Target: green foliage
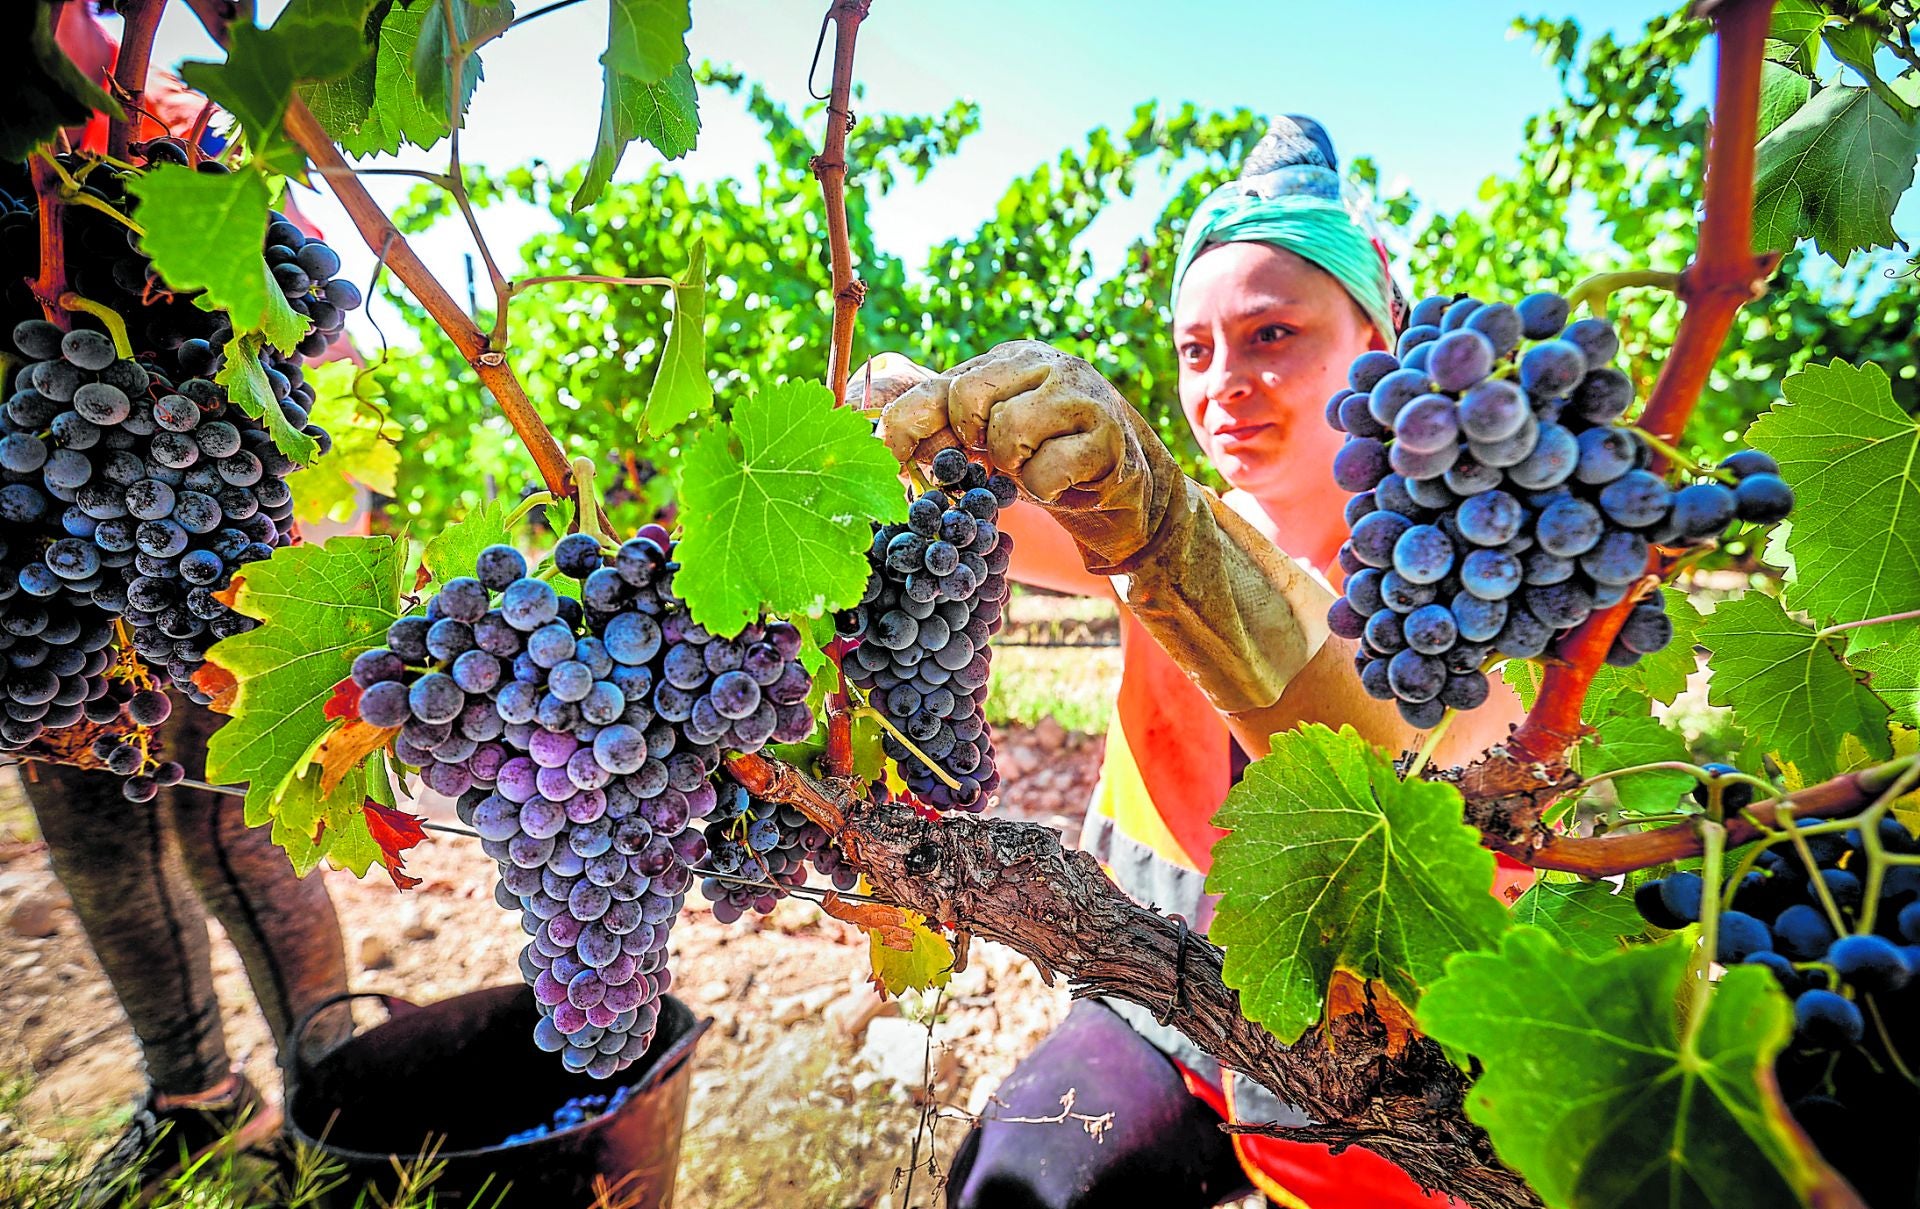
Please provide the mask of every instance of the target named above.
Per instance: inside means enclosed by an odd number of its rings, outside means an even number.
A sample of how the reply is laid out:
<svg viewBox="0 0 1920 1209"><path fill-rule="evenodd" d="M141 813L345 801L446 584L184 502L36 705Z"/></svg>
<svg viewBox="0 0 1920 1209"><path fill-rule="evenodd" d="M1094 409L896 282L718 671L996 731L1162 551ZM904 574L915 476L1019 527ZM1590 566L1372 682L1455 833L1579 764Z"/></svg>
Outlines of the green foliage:
<svg viewBox="0 0 1920 1209"><path fill-rule="evenodd" d="M1540 929L1568 952L1594 958L1618 951L1626 939L1640 937L1645 929L1629 893L1619 892L1607 881L1540 881L1528 889L1509 911L1514 923Z"/></svg>
<svg viewBox="0 0 1920 1209"><path fill-rule="evenodd" d="M223 347L225 362L215 376L215 382L226 388L230 399L246 413L262 421L277 447L296 464L311 465L318 456L318 444L315 439L293 426L278 403L260 358L268 338L258 333L242 333L237 330Z"/></svg>
<svg viewBox="0 0 1920 1209"><path fill-rule="evenodd" d="M1900 244L1890 220L1898 199L1913 182L1915 155L1920 152L1920 118L1903 117L1867 88L1830 84L1782 122L1759 144L1754 239L1756 248L1785 250L1805 235L1823 252L1845 265L1852 251ZM1920 90L1920 76L1912 82Z"/></svg>
<svg viewBox="0 0 1920 1209"><path fill-rule="evenodd" d="M269 30L244 20L232 26L230 50L224 62L187 62L181 72L186 82L231 113L244 129L254 163L288 176L305 178L305 156L283 127L289 104L299 83L328 80L354 69L366 56L360 33L367 3L352 4L353 11L327 12L314 3L291 6ZM210 231L222 233L216 224Z"/></svg>
<svg viewBox="0 0 1920 1209"><path fill-rule="evenodd" d="M1749 437L1753 445L1775 457L1796 495L1795 508L1783 542L1791 563L1786 595L1789 604L1825 623L1857 621L1920 607L1920 546L1915 543L1909 519L1920 509L1920 424L1894 401L1887 372L1877 365L1850 366L1839 362L1806 368L1784 383L1785 400L1756 422Z"/></svg>
<svg viewBox="0 0 1920 1209"><path fill-rule="evenodd" d="M1614 713L1599 720L1595 733L1575 750L1574 767L1585 779L1617 769L1664 761L1690 762L1690 751L1683 734L1647 714ZM1675 770L1653 770L1614 778L1611 782L1622 811L1629 813L1659 813L1673 810L1675 802L1698 782L1689 772Z"/></svg>
<svg viewBox="0 0 1920 1209"><path fill-rule="evenodd" d="M1755 1209L1799 1205L1818 1183L1814 1165L1770 1098L1770 1066L1792 1029L1786 998L1765 971L1746 967L1727 971L1704 1008L1684 1027L1675 1008L1691 945L1683 940L1626 949L1595 958L1564 950L1544 931L1520 926L1509 931L1499 951L1462 954L1449 964L1446 978L1431 988L1417 1015L1421 1028L1443 1043L1474 1053L1485 1069L1468 1095L1468 1115L1487 1129L1500 1159L1525 1176L1547 1203L1604 1209L1653 1206Z"/></svg>
<svg viewBox="0 0 1920 1209"><path fill-rule="evenodd" d="M367 51L352 69L335 79L303 85L298 92L323 127L349 155L398 152L404 144L429 149L447 135L449 115L445 107L429 108L421 101L413 85L412 62L430 4L417 3L408 8L397 4L376 9L364 27Z"/></svg>
<svg viewBox="0 0 1920 1209"><path fill-rule="evenodd" d="M681 565L673 584L695 620L717 634L734 635L765 608L778 613L817 616L857 603L866 584L872 521L904 521L907 507L898 480L898 464L872 433L869 421L854 411L834 407L831 392L815 383L785 383L757 390L736 406L729 424L709 427L688 449L679 468L682 534L675 553Z"/></svg>
<svg viewBox="0 0 1920 1209"><path fill-rule="evenodd" d="M316 746L333 724L322 713L336 683L347 675L353 657L379 643L399 610L402 563L396 542L386 537L336 537L323 545L288 546L244 570L234 608L263 623L249 632L219 641L209 652L208 659L239 680L229 720L214 734L208 746L207 776L216 782L246 782L246 814L250 826L275 820L275 837L303 871L324 857L334 857L363 875L378 854L359 808L384 766L377 763L353 770L330 795L320 792L318 772L308 767Z"/></svg>
<svg viewBox="0 0 1920 1209"><path fill-rule="evenodd" d="M1867 755L1877 761L1891 757L1887 733L1888 709L1841 657L1840 643L1789 617L1776 599L1756 591L1720 604L1702 625L1701 641L1713 651L1710 701L1732 708L1746 731L1781 763L1796 766L1809 785L1847 770L1841 761L1842 740L1850 735L1860 740Z"/></svg>
<svg viewBox="0 0 1920 1209"><path fill-rule="evenodd" d="M283 351L291 351L308 328L308 320L293 311L273 279L262 252L271 192L264 176L252 170L210 175L183 165L160 165L130 182L129 191L139 200L133 215L145 229L140 248L153 259L155 270L177 291L205 291L199 302L207 309L226 311L237 335L262 334Z"/></svg>
<svg viewBox="0 0 1920 1209"><path fill-rule="evenodd" d="M1224 980L1240 991L1243 1011L1289 1044L1319 1021L1329 981L1337 968L1379 982L1408 1007L1440 976L1447 956L1491 946L1508 920L1491 893L1495 861L1462 819L1462 800L1451 784L1400 779L1391 762L1351 729L1310 725L1275 737L1270 754L1250 765L1213 822L1231 832L1216 844L1207 889L1222 896L1210 935L1226 949Z"/></svg>
<svg viewBox="0 0 1920 1209"><path fill-rule="evenodd" d="M641 423L642 431L660 435L683 425L713 404L713 389L706 370L704 325L707 296L705 247L697 238L692 244L688 269L673 289L674 315L647 399Z"/></svg>
<svg viewBox="0 0 1920 1209"><path fill-rule="evenodd" d="M693 149L699 130L697 99L684 38L692 20L688 0L610 0L608 46L600 61L603 67L603 98L598 137L584 178L569 207L576 213L601 197L625 150L637 138L643 138L673 160Z"/></svg>
<svg viewBox="0 0 1920 1209"><path fill-rule="evenodd" d="M332 436L332 449L312 467L298 472L288 480L294 494L296 519L308 524L324 519L344 524L352 518L360 503L359 488L381 496L394 493L398 468L397 430L388 417L373 371L359 372L352 363L342 360L306 368L306 380L317 391L310 418Z"/></svg>
<svg viewBox="0 0 1920 1209"><path fill-rule="evenodd" d="M461 520L440 530L427 540L422 556L422 567L441 585L454 578L473 575L479 553L490 545L513 543L507 520L508 505L505 501L493 500L476 507Z"/></svg>

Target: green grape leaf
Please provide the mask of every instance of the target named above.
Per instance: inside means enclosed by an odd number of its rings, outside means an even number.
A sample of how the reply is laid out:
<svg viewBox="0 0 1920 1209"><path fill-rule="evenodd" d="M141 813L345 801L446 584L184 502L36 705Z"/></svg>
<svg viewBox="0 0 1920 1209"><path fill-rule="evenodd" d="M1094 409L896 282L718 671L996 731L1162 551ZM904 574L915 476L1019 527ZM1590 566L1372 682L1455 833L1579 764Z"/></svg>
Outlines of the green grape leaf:
<svg viewBox="0 0 1920 1209"><path fill-rule="evenodd" d="M469 511L463 519L446 527L429 540L423 553L423 565L436 582L443 584L450 579L474 575L478 554L488 546L513 543L505 521L511 510L509 500L494 498Z"/></svg>
<svg viewBox="0 0 1920 1209"><path fill-rule="evenodd" d="M505 31L513 19L514 7L510 0L417 0L417 7L424 9L411 61L413 83L419 102L427 110L440 116L443 127L454 121L449 105L453 87L453 58L459 45L477 45ZM478 53L468 53L461 64L460 111L462 117L483 73Z"/></svg>
<svg viewBox="0 0 1920 1209"><path fill-rule="evenodd" d="M284 129L286 113L297 83L330 79L350 72L367 57L361 20L347 15L312 11L316 5L292 7L268 30L244 20L233 25L226 59L221 62L189 62L181 66L182 79L235 116L246 134L248 146L256 161L281 174L305 180L306 155Z"/></svg>
<svg viewBox="0 0 1920 1209"><path fill-rule="evenodd" d="M1811 95L1811 82L1807 77L1776 62L1763 62L1760 95L1760 106L1756 138L1763 138L1777 128L1808 101Z"/></svg>
<svg viewBox="0 0 1920 1209"><path fill-rule="evenodd" d="M237 332L223 348L225 361L213 380L228 391L229 398L247 414L263 421L276 447L292 461L302 466L312 466L319 455L317 442L289 422L274 395L260 358L264 351L265 337L258 334L241 334Z"/></svg>
<svg viewBox="0 0 1920 1209"><path fill-rule="evenodd" d="M245 782L247 820L256 826L288 808L288 826L301 831L319 851L312 859L328 854L325 836L315 839L314 825L324 816L339 821L342 803L358 804L366 796L366 777L350 775L321 801L317 772L301 776L320 741L335 725L323 712L335 684L348 674L352 658L381 642L390 623L399 614L402 562L394 538L338 536L321 545L288 546L236 573L235 609L263 624L217 643L208 652L208 661L230 673L238 682L229 717L208 744L207 777L216 782Z"/></svg>
<svg viewBox="0 0 1920 1209"><path fill-rule="evenodd" d="M1870 689L1892 709L1895 720L1908 727L1920 728L1920 625L1906 623L1871 627L1855 632L1854 637L1861 647L1848 653L1848 661L1853 667L1867 675Z"/></svg>
<svg viewBox="0 0 1920 1209"><path fill-rule="evenodd" d="M641 82L659 81L688 59L685 39L691 24L690 0L611 0L608 45L600 60L607 69Z"/></svg>
<svg viewBox="0 0 1920 1209"><path fill-rule="evenodd" d="M151 169L130 182L127 189L139 200L133 216L146 229L140 244L163 279L177 292L205 291L195 302L204 309L225 311L237 335L261 334L283 351L291 351L307 330L309 320L293 311L271 276L263 251L271 193L265 177L251 169L222 174L199 173L188 166L168 164Z"/></svg>
<svg viewBox="0 0 1920 1209"><path fill-rule="evenodd" d="M866 584L872 521L904 520L906 506L898 482L898 465L859 413L834 407L831 391L815 382L788 382L759 389L734 405L730 421L709 426L689 445L678 467L682 536L675 552L682 565L673 584L696 620L717 634L734 635L765 608L775 613L817 616L855 604Z"/></svg>
<svg viewBox="0 0 1920 1209"><path fill-rule="evenodd" d="M884 997L897 996L911 990L927 990L946 986L950 982L955 956L951 943L939 932L929 927L924 916L900 907L901 924L910 932L911 946L908 950L896 949L885 943L880 928L864 928L869 938L870 982Z"/></svg>
<svg viewBox="0 0 1920 1209"><path fill-rule="evenodd" d="M692 242L687 271L673 288L674 314L644 407L641 426L642 433L663 434L713 406L713 389L705 368L704 320L706 308L706 268L704 243L696 237Z"/></svg>
<svg viewBox="0 0 1920 1209"><path fill-rule="evenodd" d="M349 771L331 793L322 793L318 769L309 766L287 780L271 808L272 840L287 853L297 875L304 876L325 859L363 878L382 853L369 828L363 805L375 780L386 780L385 752L375 751L364 765ZM256 826L268 819L248 820Z"/></svg>
<svg viewBox="0 0 1920 1209"><path fill-rule="evenodd" d="M1776 458L1797 499L1782 540L1793 565L1786 588L1787 604L1825 624L1864 620L1920 608L1920 542L1909 519L1920 513L1920 424L1895 401L1886 371L1874 363L1855 366L1836 360L1828 365L1810 365L1782 381L1783 399L1755 421L1748 433L1749 443ZM1856 643L1878 642L1870 627L1852 633Z"/></svg>
<svg viewBox="0 0 1920 1209"><path fill-rule="evenodd" d="M120 105L79 69L56 42L55 25L61 7L50 4L19 4L6 7L3 30L11 45L26 47L26 54L10 58L14 74L7 105L0 112L0 160L24 161L36 146L56 135L64 127L84 125L97 109L117 119L125 115Z"/></svg>
<svg viewBox="0 0 1920 1209"><path fill-rule="evenodd" d="M1777 64L1783 64L1805 77L1815 77L1818 73L1821 31L1829 17L1816 0L1780 0L1773 12L1768 33L1766 51L1767 58Z"/></svg>
<svg viewBox="0 0 1920 1209"><path fill-rule="evenodd" d="M448 116L446 106L430 107L423 102L413 85L412 62L426 14L438 5L421 1L408 8L395 5L382 14L373 50L353 70L336 79L304 85L299 92L315 117L349 155L360 156L396 152L406 144L429 150L448 134Z"/></svg>
<svg viewBox="0 0 1920 1209"><path fill-rule="evenodd" d="M1758 143L1753 242L1757 249L1789 251L1802 236L1810 236L1818 249L1844 266L1853 251L1902 245L1890 221L1895 206L1914 178L1916 154L1920 154L1920 119L1905 119L1867 89L1835 84L1822 89ZM1920 77L1908 77L1894 85L1898 92L1920 91Z"/></svg>
<svg viewBox="0 0 1920 1209"><path fill-rule="evenodd" d="M1663 586L1667 612L1674 625L1674 639L1666 649L1647 655L1628 669L1604 665L1596 673L1582 709L1583 720L1592 725L1613 713L1647 713L1653 703L1670 704L1685 690L1687 680L1698 668L1694 652L1701 616L1684 592L1671 586ZM1507 660L1502 675L1527 709L1531 709L1540 687L1544 669L1533 661Z"/></svg>
<svg viewBox="0 0 1920 1209"><path fill-rule="evenodd" d="M1701 639L1713 652L1709 699L1712 704L1730 707L1749 736L1771 736L1775 745L1768 751L1780 761L1794 765L1809 785L1843 772L1838 755L1846 736L1855 736L1870 760L1890 759L1888 732L1889 709L1844 661L1836 643L1788 616L1778 601L1762 592L1750 591L1738 598L1721 602L1703 624Z"/></svg>
<svg viewBox="0 0 1920 1209"><path fill-rule="evenodd" d="M329 433L333 444L328 452L289 479L294 495L296 519L308 524L324 521L346 524L359 508L361 488L386 497L396 494L400 458L397 444L402 430L389 417L374 374L360 371L350 361L340 360L306 368L305 377L317 394L309 418Z"/></svg>
<svg viewBox="0 0 1920 1209"><path fill-rule="evenodd" d="M1584 778L1616 769L1663 761L1692 762L1685 737L1648 714L1611 713L1597 720L1595 733L1574 752L1574 769ZM1691 774L1676 770L1655 770L1611 779L1621 810L1633 813L1661 813L1673 810L1677 800L1699 781Z"/></svg>
<svg viewBox="0 0 1920 1209"><path fill-rule="evenodd" d="M603 96L599 133L588 166L569 206L577 214L601 198L628 146L637 138L644 138L670 160L682 157L694 148L700 128L697 96L691 68L684 61L661 80L643 83L605 66Z"/></svg>
<svg viewBox="0 0 1920 1209"><path fill-rule="evenodd" d="M1541 928L1566 950L1585 956L1601 956L1620 950L1623 938L1639 936L1646 930L1629 894L1618 892L1608 880L1570 882L1538 881L1513 904L1510 913L1513 923Z"/></svg>
<svg viewBox="0 0 1920 1209"><path fill-rule="evenodd" d="M1499 951L1458 955L1417 1011L1420 1028L1443 1044L1472 1053L1484 1066L1467 1099L1467 1115L1485 1128L1500 1159L1524 1177L1547 1204L1597 1209L1770 1209L1816 1202L1815 1191L1832 1194L1839 1184L1788 1122L1774 1089L1771 1065L1791 1034L1791 1009L1769 973L1735 966L1717 983L1703 1012L1683 1036L1675 1002L1693 945L1685 940L1631 947L1594 958L1565 951L1540 928L1516 927L1507 934Z"/></svg>
<svg viewBox="0 0 1920 1209"><path fill-rule="evenodd" d="M1221 895L1210 937L1225 948L1225 982L1239 990L1246 1014L1290 1045L1318 1021L1335 970L1382 983L1402 1004L1414 1005L1451 954L1491 946L1507 923L1506 912L1492 894L1495 860L1464 820L1458 789L1442 782L1401 781L1389 760L1348 726L1336 733L1316 723L1276 736L1269 755L1252 763L1213 821L1230 832L1216 844L1206 890Z"/></svg>

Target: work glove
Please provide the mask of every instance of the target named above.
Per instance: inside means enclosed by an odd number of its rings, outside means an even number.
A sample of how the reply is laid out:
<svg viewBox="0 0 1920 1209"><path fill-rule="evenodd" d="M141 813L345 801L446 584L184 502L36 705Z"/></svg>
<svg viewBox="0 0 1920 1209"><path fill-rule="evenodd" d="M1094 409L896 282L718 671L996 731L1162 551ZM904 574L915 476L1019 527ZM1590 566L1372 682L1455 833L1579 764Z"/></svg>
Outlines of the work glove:
<svg viewBox="0 0 1920 1209"><path fill-rule="evenodd" d="M888 365L880 434L900 460L925 463L942 448L957 445L1009 476L1074 538L1088 571L1110 577L1121 601L1222 710L1230 714L1270 706L1324 642L1331 591L1269 542L1210 491L1186 477L1149 425L1090 364L1036 341L1014 341L936 375L910 363ZM876 371L873 395L879 400L883 376Z"/></svg>

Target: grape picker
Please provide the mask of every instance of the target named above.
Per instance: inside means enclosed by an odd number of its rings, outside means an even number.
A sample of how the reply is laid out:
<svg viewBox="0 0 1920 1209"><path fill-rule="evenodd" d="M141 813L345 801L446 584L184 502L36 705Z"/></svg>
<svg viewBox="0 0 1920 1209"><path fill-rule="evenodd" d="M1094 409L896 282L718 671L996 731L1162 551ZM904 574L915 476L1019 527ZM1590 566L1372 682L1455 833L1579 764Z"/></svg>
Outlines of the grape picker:
<svg viewBox="0 0 1920 1209"><path fill-rule="evenodd" d="M1353 645L1326 630L1335 555L1348 528L1329 466L1343 439L1321 416L1357 355L1392 345L1400 307L1381 248L1359 207L1343 196L1331 141L1311 118L1278 118L1235 181L1213 192L1190 222L1174 278L1174 331L1182 408L1202 449L1233 489L1222 498L1184 476L1147 421L1089 364L1034 341L1009 342L937 376L891 355L872 365L870 407L884 402L883 434L898 457L925 463L941 448L959 443L1018 481L1026 501L1006 510L1001 528L1017 537L1012 577L1060 591L1118 596L1123 612L1123 675L1103 769L1082 841L1133 896L1205 928L1213 910L1203 885L1217 831L1209 822L1248 754L1265 754L1269 735L1308 721L1353 725L1388 748L1418 747L1418 733L1387 704L1366 694L1353 669ZM1279 1204L1317 1209L1431 1203L1401 1172L1373 1154L1264 1139L1228 1140L1215 1113L1246 1120L1289 1120L1290 1108L1221 1069L1183 1036L1132 1006L1083 1001L999 1091L1008 1115L1047 1115L1070 1085L1082 1103L1126 1107L1100 1144L1072 1131L988 1122L964 1144L950 1184L952 1205L1206 1204L1253 1184ZM1518 704L1507 699L1461 717L1441 750L1478 751L1502 733Z"/></svg>

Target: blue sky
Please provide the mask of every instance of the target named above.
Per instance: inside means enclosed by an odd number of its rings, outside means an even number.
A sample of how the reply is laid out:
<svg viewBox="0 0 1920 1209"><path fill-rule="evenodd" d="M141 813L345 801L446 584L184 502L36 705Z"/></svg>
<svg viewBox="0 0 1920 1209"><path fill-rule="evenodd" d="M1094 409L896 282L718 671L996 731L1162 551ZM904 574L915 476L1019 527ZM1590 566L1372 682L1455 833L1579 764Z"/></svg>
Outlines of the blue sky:
<svg viewBox="0 0 1920 1209"><path fill-rule="evenodd" d="M901 189L878 204L873 221L881 244L916 265L925 247L974 228L1009 182L1102 124L1124 124L1143 99L1314 114L1328 126L1343 157L1373 155L1388 181L1409 183L1424 199L1448 209L1469 203L1480 180L1513 164L1524 119L1558 96L1557 82L1528 39L1507 33L1516 14L1577 18L1589 33L1611 28L1628 38L1673 6L1641 0L1464 0L1444 5L1389 0L1328 5L1322 0L1031 0L877 0L859 35L856 69L868 110L939 112L963 95L980 103L981 130L921 184ZM505 166L537 156L563 164L587 157L596 131L606 4L591 0L530 22L484 52L486 78L475 99L462 147L470 163ZM805 102L806 72L826 0L693 0L692 56L733 64L795 107ZM745 175L764 152L757 128L736 100L703 92L701 144L677 167L698 180ZM1087 240L1104 266L1159 212L1163 195L1151 187L1101 219ZM170 64L217 53L182 5L174 5L162 27L155 59ZM302 196L302 201L361 280L372 263L332 199ZM489 243L517 270L513 252L544 216L523 206L481 212ZM464 280L465 231L445 223L418 242L430 266L456 290ZM660 157L636 143L615 179L635 179ZM368 186L385 201L405 195L409 181L374 177ZM445 153L414 153L386 162L442 168ZM1711 80L1703 59L1683 79L1703 99Z"/></svg>

